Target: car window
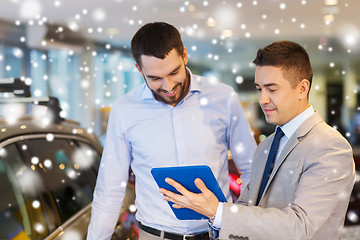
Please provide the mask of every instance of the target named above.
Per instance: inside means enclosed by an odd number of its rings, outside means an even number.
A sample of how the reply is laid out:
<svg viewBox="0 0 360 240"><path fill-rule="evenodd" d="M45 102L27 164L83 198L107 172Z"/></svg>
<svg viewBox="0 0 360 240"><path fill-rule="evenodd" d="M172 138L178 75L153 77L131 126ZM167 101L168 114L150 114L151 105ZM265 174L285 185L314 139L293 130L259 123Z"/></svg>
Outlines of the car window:
<svg viewBox="0 0 360 240"><path fill-rule="evenodd" d="M37 194L36 186L41 185L39 179L33 171L26 167L21 157L14 144L12 144L0 150L0 205L0 239L41 239L49 234L44 213Z"/></svg>
<svg viewBox="0 0 360 240"><path fill-rule="evenodd" d="M57 207L59 215L54 217L59 217L63 223L91 202L93 196L92 194L96 180L97 167L100 160L100 155L89 145L80 141L65 139L55 139L50 141L43 139L35 139L27 140L18 143L23 152L25 159L40 176L44 185L43 189L40 193L50 204L54 203Z"/></svg>
<svg viewBox="0 0 360 240"><path fill-rule="evenodd" d="M37 137L18 141L0 149L0 239L26 239L36 240L44 238L92 201L92 194L95 186L97 170L100 162L100 154L90 145L79 140L60 138L41 138Z"/></svg>

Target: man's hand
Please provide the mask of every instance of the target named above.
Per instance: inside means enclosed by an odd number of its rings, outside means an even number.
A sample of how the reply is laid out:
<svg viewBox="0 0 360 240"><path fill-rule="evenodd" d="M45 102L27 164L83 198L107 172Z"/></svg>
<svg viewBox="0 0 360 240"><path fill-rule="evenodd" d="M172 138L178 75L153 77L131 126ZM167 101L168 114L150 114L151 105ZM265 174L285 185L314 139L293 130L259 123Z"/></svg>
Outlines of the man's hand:
<svg viewBox="0 0 360 240"><path fill-rule="evenodd" d="M208 217L213 217L216 213L219 202L217 198L205 185L203 181L199 178L195 179L195 184L202 193L197 194L189 191L180 184L170 178L166 178L165 181L172 186L183 195L172 192L162 188L160 188L160 192L164 195L164 200L169 201L174 203L173 206L175 208L188 208L193 210Z"/></svg>

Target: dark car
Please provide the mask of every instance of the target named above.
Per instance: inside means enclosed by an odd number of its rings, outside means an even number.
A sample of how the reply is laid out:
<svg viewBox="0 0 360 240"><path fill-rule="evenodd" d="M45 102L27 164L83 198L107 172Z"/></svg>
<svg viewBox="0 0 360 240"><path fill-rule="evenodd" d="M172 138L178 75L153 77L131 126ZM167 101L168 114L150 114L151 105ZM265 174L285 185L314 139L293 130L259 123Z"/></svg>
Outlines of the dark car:
<svg viewBox="0 0 360 240"><path fill-rule="evenodd" d="M28 96L29 91L13 86L19 85L18 80L12 82L0 80L0 92L4 92L10 89L17 94L0 98L0 240L7 239L14 240L61 239L70 240L85 239L90 218L92 198L102 151L102 146L96 136L80 126L77 122L65 119L60 116L61 108L56 98L32 98ZM132 220L136 210L131 204L134 199L129 199L124 207L113 239L125 239L131 236L136 237L137 229ZM129 183L129 192L134 191ZM131 198L132 194L128 194L127 198Z"/></svg>

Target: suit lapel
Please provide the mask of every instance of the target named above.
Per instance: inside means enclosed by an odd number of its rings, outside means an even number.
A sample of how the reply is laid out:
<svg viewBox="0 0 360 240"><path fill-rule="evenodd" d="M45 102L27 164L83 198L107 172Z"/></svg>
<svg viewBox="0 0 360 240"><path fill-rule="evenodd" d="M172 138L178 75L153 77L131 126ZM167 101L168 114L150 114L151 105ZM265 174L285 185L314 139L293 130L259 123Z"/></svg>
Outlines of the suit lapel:
<svg viewBox="0 0 360 240"><path fill-rule="evenodd" d="M314 127L319 123L323 121L323 120L320 115L316 111L314 114L307 119L305 121L295 132L284 147L278 159L275 164L274 168L270 176L266 186L264 190L264 196L273 179L277 173L278 170L282 164L287 158L291 151L305 138L307 133ZM266 149L269 149L271 145L273 137L274 134L272 134L271 142L270 140L268 145L267 143ZM266 161L262 163L262 171L263 173L265 167ZM260 187L261 179L257 185L258 189L254 192L258 192Z"/></svg>

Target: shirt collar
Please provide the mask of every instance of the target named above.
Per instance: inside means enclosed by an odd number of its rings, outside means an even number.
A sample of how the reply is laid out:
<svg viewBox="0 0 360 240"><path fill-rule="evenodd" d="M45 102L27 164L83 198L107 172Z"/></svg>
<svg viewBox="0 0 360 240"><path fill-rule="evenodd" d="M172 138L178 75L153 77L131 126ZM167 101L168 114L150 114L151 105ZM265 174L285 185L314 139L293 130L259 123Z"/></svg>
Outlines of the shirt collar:
<svg viewBox="0 0 360 240"><path fill-rule="evenodd" d="M311 106L308 108L303 112L291 120L287 123L282 126L281 128L284 133L289 140L291 137L297 129L301 126L303 122L313 114L314 114L314 111L313 106Z"/></svg>
<svg viewBox="0 0 360 240"><path fill-rule="evenodd" d="M202 77L193 75L189 68L187 66L186 69L188 75L189 73L190 79L190 90L187 96L189 93L198 92L196 91L201 92L201 88L199 84L200 80L201 82L201 78ZM152 92L145 82L143 86L143 90L142 97L143 100L147 99L151 99L156 100L154 97Z"/></svg>

